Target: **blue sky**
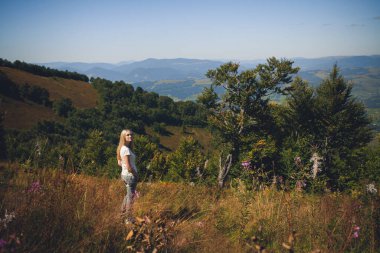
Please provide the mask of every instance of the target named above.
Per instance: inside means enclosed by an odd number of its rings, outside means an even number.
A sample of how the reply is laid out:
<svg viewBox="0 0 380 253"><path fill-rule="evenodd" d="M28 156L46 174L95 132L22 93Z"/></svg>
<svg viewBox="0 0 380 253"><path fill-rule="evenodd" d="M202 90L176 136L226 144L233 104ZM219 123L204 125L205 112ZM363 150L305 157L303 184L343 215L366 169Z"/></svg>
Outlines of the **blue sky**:
<svg viewBox="0 0 380 253"><path fill-rule="evenodd" d="M265 59L272 56L289 58L298 57L314 58L328 56L359 55L369 55L380 54L380 0L276 0L259 1L253 0L190 0L103 0L0 0L0 58L38 63L57 61L103 62L116 63L121 61L138 60L149 58L180 58L243 60Z"/></svg>

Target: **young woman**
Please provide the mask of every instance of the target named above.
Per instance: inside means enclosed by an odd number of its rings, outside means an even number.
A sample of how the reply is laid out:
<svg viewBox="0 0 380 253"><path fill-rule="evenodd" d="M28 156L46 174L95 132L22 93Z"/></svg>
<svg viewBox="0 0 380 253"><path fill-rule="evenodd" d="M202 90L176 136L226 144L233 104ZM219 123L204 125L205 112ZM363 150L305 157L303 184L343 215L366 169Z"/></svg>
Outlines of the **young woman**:
<svg viewBox="0 0 380 253"><path fill-rule="evenodd" d="M123 200L122 207L122 216L127 218L125 223L132 222L133 218L131 216L131 210L134 196L136 192L136 187L138 178L137 169L135 162L136 161L136 157L132 150L133 144L132 146L133 140L133 132L128 129L122 131L120 135L120 139L119 144L117 150L117 156L118 164L122 167L121 178L125 184L127 192Z"/></svg>

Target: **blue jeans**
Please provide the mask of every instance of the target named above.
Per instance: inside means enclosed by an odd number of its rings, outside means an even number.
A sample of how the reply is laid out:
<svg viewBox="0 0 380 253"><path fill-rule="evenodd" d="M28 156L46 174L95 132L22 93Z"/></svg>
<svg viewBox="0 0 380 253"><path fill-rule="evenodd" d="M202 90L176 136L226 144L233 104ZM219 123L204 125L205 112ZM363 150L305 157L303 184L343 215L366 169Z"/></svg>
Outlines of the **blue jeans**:
<svg viewBox="0 0 380 253"><path fill-rule="evenodd" d="M122 208L122 212L129 216L131 215L131 210L133 202L133 196L134 196L137 184L137 182L136 178L132 175L121 175L121 179L122 179L126 187L127 192L123 200L121 210Z"/></svg>

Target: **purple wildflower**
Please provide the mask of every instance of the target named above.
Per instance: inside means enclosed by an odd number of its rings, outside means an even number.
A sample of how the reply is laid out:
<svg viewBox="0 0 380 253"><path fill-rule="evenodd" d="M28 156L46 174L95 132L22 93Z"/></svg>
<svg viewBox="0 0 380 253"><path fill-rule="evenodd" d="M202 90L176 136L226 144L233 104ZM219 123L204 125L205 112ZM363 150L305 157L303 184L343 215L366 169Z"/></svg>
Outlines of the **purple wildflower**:
<svg viewBox="0 0 380 253"><path fill-rule="evenodd" d="M37 182L33 182L28 190L29 193L33 193L38 192L42 189L41 185L39 181L35 181Z"/></svg>
<svg viewBox="0 0 380 253"><path fill-rule="evenodd" d="M354 225L353 230L354 231L352 237L354 238L358 238L359 236L360 227L356 225Z"/></svg>
<svg viewBox="0 0 380 253"><path fill-rule="evenodd" d="M251 162L249 161L244 161L240 164L242 165L244 169L250 169L251 167Z"/></svg>
<svg viewBox="0 0 380 253"><path fill-rule="evenodd" d="M0 239L0 250L4 248L7 244L7 241L3 240L5 239Z"/></svg>

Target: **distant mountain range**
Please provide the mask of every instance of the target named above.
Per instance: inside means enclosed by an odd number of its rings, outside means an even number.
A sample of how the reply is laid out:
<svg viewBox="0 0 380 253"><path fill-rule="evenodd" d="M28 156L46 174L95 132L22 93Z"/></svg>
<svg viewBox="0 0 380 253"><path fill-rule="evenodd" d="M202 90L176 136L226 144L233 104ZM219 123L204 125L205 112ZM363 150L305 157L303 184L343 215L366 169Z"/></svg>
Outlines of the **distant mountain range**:
<svg viewBox="0 0 380 253"><path fill-rule="evenodd" d="M39 64L55 69L73 71L84 74L90 77L99 77L114 81L122 80L135 86L139 86L149 91L153 91L163 95L167 95L177 99L185 100L188 99L195 99L205 86L210 85L210 81L206 79L205 75L209 69L214 69L226 62L222 61L191 59L182 58L172 59L154 59L150 58L142 61L128 62L123 62L118 64L100 63L64 62L55 62ZM372 56L348 56L315 58L311 59L305 58L293 58L294 65L301 68L299 75L304 79L309 81L311 85L316 86L326 77L334 64L338 64L344 77L354 83L354 92L360 99L364 100L379 96L380 92L380 55ZM254 68L257 64L266 62L266 60L254 60L250 61L240 61L241 68L244 69Z"/></svg>
<svg viewBox="0 0 380 253"><path fill-rule="evenodd" d="M62 62L56 62L40 64L48 67L62 70L75 71L84 74L90 77L101 77L112 81L123 80L129 83L133 83L147 81L170 80L177 79L181 80L192 79L199 79L203 78L208 69L216 68L224 63L220 61L204 60L179 58L175 59L153 59L151 58L146 60L120 64L96 63L82 63L76 62L72 63Z"/></svg>

